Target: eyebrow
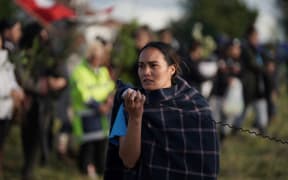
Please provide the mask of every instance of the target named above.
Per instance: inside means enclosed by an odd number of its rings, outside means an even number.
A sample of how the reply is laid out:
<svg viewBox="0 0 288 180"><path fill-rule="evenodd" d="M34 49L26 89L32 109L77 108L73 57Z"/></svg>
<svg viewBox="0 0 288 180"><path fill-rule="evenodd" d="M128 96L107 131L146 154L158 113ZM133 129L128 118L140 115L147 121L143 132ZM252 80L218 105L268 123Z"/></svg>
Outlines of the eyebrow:
<svg viewBox="0 0 288 180"><path fill-rule="evenodd" d="M146 62L145 62L138 60L138 63L146 63L150 64L154 63L158 63L158 61L154 60L153 60Z"/></svg>

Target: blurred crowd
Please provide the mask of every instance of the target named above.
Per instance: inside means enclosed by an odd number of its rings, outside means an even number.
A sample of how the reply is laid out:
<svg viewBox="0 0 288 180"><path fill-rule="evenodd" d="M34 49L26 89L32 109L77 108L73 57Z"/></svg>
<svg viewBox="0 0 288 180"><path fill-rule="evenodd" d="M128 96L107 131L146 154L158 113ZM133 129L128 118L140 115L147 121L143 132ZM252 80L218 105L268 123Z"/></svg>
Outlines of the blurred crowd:
<svg viewBox="0 0 288 180"><path fill-rule="evenodd" d="M5 173L2 167L3 161L5 160L4 145L12 125L18 125L21 130L20 137L13 138L21 138L23 158L22 173L22 179L32 179L34 166L47 164L51 153L55 151L60 159L71 158L77 163L80 172L94 178L103 175L105 160L106 147L108 142L110 113L113 105L113 97L116 87L116 81L122 74L126 74L130 79L129 83L135 86L141 86L137 77L137 59L130 65L120 69L111 55L112 51L120 45L113 42L109 42L98 35L91 44L86 42L82 33L71 41L70 53L63 60L59 60L59 50L55 53L55 41L47 28L37 23L31 23L24 25L19 21L10 19L1 20L0 49L0 169L0 177ZM189 84L197 89L210 103L215 121L219 122L219 136L222 141L230 134L237 134L237 128L241 128L248 116L250 107L253 108L254 119L252 128L265 135L269 125L273 120L277 111L276 100L279 93L278 69L279 63L275 52L260 45L258 33L254 26L247 27L244 37L232 37L218 43L216 49L208 55L203 55L204 47L202 42L195 40L191 42L189 47L185 47L173 36L173 32L169 28L154 32L147 26L140 26L131 36L133 40L133 51L137 54L141 48L151 41L161 41L169 44L177 50L182 59L181 66L181 75ZM234 125L235 129L228 128L222 124ZM55 131L55 125L60 123L61 127ZM56 42L58 46L60 42Z"/></svg>

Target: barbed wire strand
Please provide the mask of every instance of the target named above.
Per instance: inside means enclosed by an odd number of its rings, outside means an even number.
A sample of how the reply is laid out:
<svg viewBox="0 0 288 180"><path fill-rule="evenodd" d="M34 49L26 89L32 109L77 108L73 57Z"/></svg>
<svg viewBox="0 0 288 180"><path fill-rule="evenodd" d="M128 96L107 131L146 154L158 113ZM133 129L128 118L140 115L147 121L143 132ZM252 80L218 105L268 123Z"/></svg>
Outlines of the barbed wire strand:
<svg viewBox="0 0 288 180"><path fill-rule="evenodd" d="M240 132L246 133L250 135L252 135L268 140L278 143L283 144L288 144L288 140L284 140L284 138L273 137L263 134L259 132L254 131L249 129L247 129L236 127L230 124L221 122L222 121L218 122L214 120L211 120L216 124L218 124L224 127L228 127L228 128L236 130Z"/></svg>

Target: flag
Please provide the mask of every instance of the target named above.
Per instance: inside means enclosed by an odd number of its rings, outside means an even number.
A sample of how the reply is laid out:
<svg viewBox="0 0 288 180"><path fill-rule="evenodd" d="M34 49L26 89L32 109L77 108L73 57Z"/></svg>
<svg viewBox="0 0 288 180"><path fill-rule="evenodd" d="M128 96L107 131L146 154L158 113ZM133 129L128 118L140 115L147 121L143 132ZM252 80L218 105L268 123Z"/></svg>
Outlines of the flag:
<svg viewBox="0 0 288 180"><path fill-rule="evenodd" d="M75 12L71 9L68 7L62 4L58 3L53 0L16 0L16 3L28 13L33 16L37 18L39 20L44 24L49 24L54 21L58 21L58 20L75 18Z"/></svg>
<svg viewBox="0 0 288 180"><path fill-rule="evenodd" d="M110 7L104 9L100 11L101 13L106 14L111 14L114 9L114 6L110 6Z"/></svg>
<svg viewBox="0 0 288 180"><path fill-rule="evenodd" d="M96 15L108 15L112 13L114 9L114 6L112 6L102 9L96 9L98 10L93 9L93 10L88 7L89 8L85 11L85 15L91 15L89 16Z"/></svg>

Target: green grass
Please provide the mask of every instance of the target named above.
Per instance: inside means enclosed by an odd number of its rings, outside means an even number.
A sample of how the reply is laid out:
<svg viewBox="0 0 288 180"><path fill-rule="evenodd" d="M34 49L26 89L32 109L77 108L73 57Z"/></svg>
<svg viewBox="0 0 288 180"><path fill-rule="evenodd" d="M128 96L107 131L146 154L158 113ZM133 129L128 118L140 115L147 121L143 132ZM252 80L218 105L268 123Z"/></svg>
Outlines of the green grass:
<svg viewBox="0 0 288 180"><path fill-rule="evenodd" d="M221 168L220 175L219 179L227 180L234 179L232 180L253 179L265 179L270 180L279 179L288 179L288 144L281 144L247 134L248 133L241 133L237 136L229 137L224 143L221 150ZM268 130L268 135L276 137L281 137L288 141L288 100L287 91L283 88L277 102L277 108L278 112L274 120L271 124ZM244 127L247 128L251 128L252 122L250 118L245 124Z"/></svg>
<svg viewBox="0 0 288 180"><path fill-rule="evenodd" d="M50 158L47 166L41 167L39 162L36 166L35 173L35 180L67 180L65 179L74 180L84 180L88 178L81 175L78 171L76 167L76 163L72 159L63 161L56 157L56 153L51 153L51 158ZM20 170L21 172L21 168L23 161L22 152L20 138L20 130L18 126L13 126L10 132L9 138L7 139L7 143L5 148L4 167L4 179L11 180L16 180L20 179L21 175ZM0 176L0 180L2 180L1 178Z"/></svg>
<svg viewBox="0 0 288 180"><path fill-rule="evenodd" d="M227 138L221 149L221 155L220 157L221 163L219 180L241 180L260 179L275 180L288 179L288 145L281 144L247 134L241 132L239 135ZM49 161L48 166L44 167L37 166L35 172L36 180L67 180L65 179L74 180L84 180L88 178L82 176L78 171L74 162L70 161L69 163L58 160L54 152ZM22 163L22 159L19 130L19 126L14 126L11 130L5 150L5 161L4 165L5 175L5 179L10 180L18 180L20 176L20 168ZM283 88L277 102L278 113L275 119L269 128L268 133L270 135L283 138L288 140L288 98L287 91ZM249 119L244 126L246 128L250 128L252 123Z"/></svg>

